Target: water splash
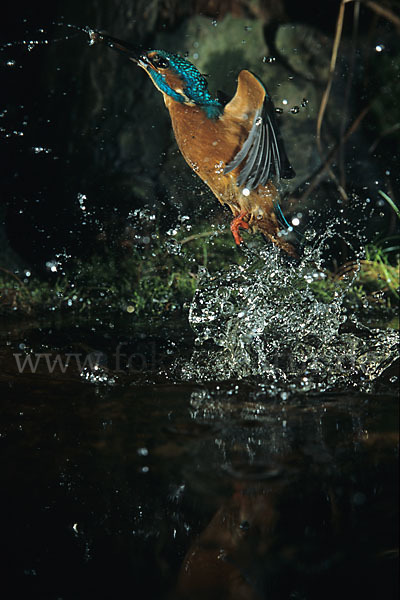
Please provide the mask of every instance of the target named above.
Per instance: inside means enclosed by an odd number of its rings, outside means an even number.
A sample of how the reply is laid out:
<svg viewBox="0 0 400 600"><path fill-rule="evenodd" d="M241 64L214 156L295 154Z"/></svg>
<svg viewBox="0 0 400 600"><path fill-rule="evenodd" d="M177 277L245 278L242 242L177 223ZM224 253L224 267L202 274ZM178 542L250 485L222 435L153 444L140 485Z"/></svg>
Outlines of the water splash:
<svg viewBox="0 0 400 600"><path fill-rule="evenodd" d="M189 321L196 334L196 348L189 362L181 368L184 379L202 381L240 379L260 376L275 386L288 386L295 391L323 391L334 388L351 387L364 390L397 358L397 332L372 329L360 324L354 314L349 315L343 302L346 291L339 287L330 303L326 303L318 300L312 290L311 283L324 275L320 268L321 249L325 240L321 240L311 248L306 248L305 257L300 263L289 263L287 258L273 246L256 251L245 249L246 261L242 266L232 265L228 270L210 274L205 268L200 272L198 286L190 308ZM344 330L345 321L351 322L351 327Z"/></svg>

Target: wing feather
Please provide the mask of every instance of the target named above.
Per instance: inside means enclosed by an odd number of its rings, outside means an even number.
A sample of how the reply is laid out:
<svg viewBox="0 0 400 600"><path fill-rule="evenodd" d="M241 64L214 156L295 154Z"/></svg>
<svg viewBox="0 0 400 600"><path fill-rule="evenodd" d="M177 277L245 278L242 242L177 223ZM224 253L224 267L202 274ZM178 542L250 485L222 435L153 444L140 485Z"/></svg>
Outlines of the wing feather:
<svg viewBox="0 0 400 600"><path fill-rule="evenodd" d="M248 184L251 188L253 185L255 180L260 178L262 174L265 157L265 148L266 150L265 137L266 129L262 123L261 125L260 137L259 144L257 154L255 157L253 172L253 175L248 179Z"/></svg>
<svg viewBox="0 0 400 600"><path fill-rule="evenodd" d="M260 80L248 71L242 71L239 75L238 86L235 96L226 106L224 112L237 118L244 114L253 114L252 124L247 137L240 149L223 170L226 175L238 167L240 167L237 183L238 186L246 186L249 190L254 189L259 185L266 185L267 181L273 177L278 182L280 178L291 179L295 174L288 160L275 115L275 111L273 103Z"/></svg>
<svg viewBox="0 0 400 600"><path fill-rule="evenodd" d="M247 155L247 159L243 167L240 172L238 179L239 186L246 183L256 174L256 163L262 141L262 123L260 117L256 117L255 122L255 126L251 128L253 132L254 131L252 144Z"/></svg>

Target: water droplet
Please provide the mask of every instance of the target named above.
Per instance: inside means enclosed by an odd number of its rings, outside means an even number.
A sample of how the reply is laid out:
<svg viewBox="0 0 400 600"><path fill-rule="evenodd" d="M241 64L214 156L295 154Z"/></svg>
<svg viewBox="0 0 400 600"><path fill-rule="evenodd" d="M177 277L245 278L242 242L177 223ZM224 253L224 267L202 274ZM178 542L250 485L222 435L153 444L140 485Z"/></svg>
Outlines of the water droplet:
<svg viewBox="0 0 400 600"><path fill-rule="evenodd" d="M304 233L304 237L309 241L315 238L316 234L316 232L313 228L306 230Z"/></svg>
<svg viewBox="0 0 400 600"><path fill-rule="evenodd" d="M41 147L43 146L36 146L31 149L33 150L35 154L41 154L39 153L50 154L52 151L52 149Z"/></svg>

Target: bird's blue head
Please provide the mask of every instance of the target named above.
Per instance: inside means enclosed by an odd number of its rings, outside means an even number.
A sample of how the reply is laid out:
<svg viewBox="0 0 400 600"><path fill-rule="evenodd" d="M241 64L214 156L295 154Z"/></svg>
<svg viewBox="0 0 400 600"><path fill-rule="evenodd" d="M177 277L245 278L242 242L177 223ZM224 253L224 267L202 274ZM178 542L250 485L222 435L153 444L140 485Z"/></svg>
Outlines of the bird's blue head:
<svg viewBox="0 0 400 600"><path fill-rule="evenodd" d="M152 50L141 54L137 62L148 73L156 87L162 92L178 102L192 105L194 104L203 107L209 117L211 118L219 116L222 110L222 106L219 101L213 98L208 90L206 79L192 63L177 55L160 50Z"/></svg>
<svg viewBox="0 0 400 600"><path fill-rule="evenodd" d="M201 106L209 118L216 118L222 113L223 107L219 101L211 96L208 90L206 79L193 64L179 56L162 50L150 50L145 52L132 44L126 43L108 35L88 29L91 43L100 42L104 43L115 50L123 53L147 72L155 85L161 92L176 101L185 104Z"/></svg>

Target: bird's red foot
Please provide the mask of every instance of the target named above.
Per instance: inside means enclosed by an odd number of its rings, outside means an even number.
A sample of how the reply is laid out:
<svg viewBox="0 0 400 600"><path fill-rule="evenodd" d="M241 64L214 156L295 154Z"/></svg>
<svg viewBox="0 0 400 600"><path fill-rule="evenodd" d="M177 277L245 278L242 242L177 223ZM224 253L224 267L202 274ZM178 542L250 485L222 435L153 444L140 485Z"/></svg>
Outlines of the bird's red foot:
<svg viewBox="0 0 400 600"><path fill-rule="evenodd" d="M232 221L230 227L234 238L237 245L240 245L243 241L243 240L239 233L239 229L240 227L244 229L249 229L249 224L242 218L248 215L247 211L242 210Z"/></svg>

